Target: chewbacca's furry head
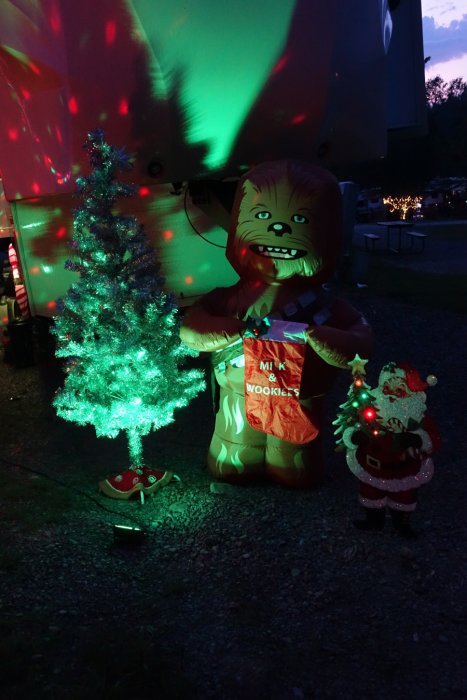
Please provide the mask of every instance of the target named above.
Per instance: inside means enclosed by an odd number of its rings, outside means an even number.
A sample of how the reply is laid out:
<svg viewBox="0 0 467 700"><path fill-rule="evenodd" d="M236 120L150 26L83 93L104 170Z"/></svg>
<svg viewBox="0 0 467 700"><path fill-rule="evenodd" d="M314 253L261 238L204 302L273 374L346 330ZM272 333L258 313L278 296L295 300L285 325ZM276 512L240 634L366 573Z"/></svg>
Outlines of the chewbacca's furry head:
<svg viewBox="0 0 467 700"><path fill-rule="evenodd" d="M261 164L242 177L239 183L232 212L227 249L227 258L241 278L253 278L271 282L280 282L293 277L311 278L314 283L322 283L332 275L340 256L342 232L342 212L341 195L338 183L332 174L319 167L291 159Z"/></svg>

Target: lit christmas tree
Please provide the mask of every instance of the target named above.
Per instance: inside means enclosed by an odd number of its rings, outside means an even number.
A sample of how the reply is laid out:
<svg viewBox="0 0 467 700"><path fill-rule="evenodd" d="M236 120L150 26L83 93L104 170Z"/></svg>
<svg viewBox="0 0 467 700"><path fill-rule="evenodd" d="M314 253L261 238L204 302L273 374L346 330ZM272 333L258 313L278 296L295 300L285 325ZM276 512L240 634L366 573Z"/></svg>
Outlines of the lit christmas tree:
<svg viewBox="0 0 467 700"><path fill-rule="evenodd" d="M67 262L65 267L80 274L63 299L59 300L54 332L57 338L56 357L67 358L65 383L55 396L53 403L59 416L80 425L93 424L98 437L115 437L123 430L127 435L131 468L100 483L100 489L110 497L127 499L138 491L143 499L169 480L173 475L145 467L143 456L142 437L172 422L175 409L185 406L204 388L203 374L200 370L181 368L184 358L197 355L180 343L178 328L178 311L173 297L165 292L155 252L147 240L143 228L135 218L116 214L113 207L119 198L131 196L136 188L117 182L116 174L131 167L126 153L106 144L102 130L89 133L85 145L92 168L91 174L76 181L83 204L75 211L72 245L77 260Z"/></svg>
<svg viewBox="0 0 467 700"><path fill-rule="evenodd" d="M354 359L349 363L352 371L353 380L348 392L348 397L345 403L339 406L340 410L333 424L337 426L334 434L339 436L336 441L337 446L343 446L343 434L346 429L352 426L359 426L363 431L372 432L375 436L379 434L379 430L377 422L378 418L378 412L375 406L375 398L365 380L366 374L365 366L368 361L361 359L357 354Z"/></svg>

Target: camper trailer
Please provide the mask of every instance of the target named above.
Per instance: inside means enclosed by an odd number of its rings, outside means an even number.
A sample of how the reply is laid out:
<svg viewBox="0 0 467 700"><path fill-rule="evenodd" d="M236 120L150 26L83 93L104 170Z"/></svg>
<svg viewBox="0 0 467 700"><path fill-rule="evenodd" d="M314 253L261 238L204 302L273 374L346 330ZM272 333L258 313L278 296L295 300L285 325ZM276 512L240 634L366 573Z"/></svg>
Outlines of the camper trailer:
<svg viewBox="0 0 467 700"><path fill-rule="evenodd" d="M0 236L15 247L31 316L53 318L57 299L69 289L75 273L65 270L73 227L76 177L89 171L83 144L88 132L101 127L108 142L127 151L134 165L127 179L138 186L137 195L125 203L126 211L138 217L158 251L168 289L176 295L181 305L188 304L211 288L233 282L237 278L224 256L227 222L237 179L248 168L264 160L291 157L314 162L345 176L345 166L384 157L388 129L424 130L424 80L420 4L367 0L357 2L293 0L272 3L267 0L204 0L200 2L149 0L40 0L4 0L0 6L0 172L2 187L2 222Z"/></svg>

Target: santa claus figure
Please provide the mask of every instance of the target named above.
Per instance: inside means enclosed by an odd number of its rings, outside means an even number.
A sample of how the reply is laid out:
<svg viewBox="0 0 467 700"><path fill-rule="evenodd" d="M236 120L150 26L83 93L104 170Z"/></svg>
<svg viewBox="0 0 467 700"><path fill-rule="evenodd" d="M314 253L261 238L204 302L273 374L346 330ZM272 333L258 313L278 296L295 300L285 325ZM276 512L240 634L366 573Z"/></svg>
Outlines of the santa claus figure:
<svg viewBox="0 0 467 700"><path fill-rule="evenodd" d="M436 379L432 374L424 381L415 369L406 364L388 363L379 374L378 387L371 392L374 400L374 410L365 411L361 420L355 425L346 429L343 434L343 442L347 449L347 464L359 481L359 500L365 511L365 518L353 522L357 528L365 530L380 530L384 527L386 507L389 509L394 527L398 533L406 537L416 537L409 519L416 506L418 488L431 480L433 473L432 454L439 446L439 436L433 421L426 414L426 387L436 384ZM370 420L365 420L365 413L369 416Z"/></svg>
<svg viewBox="0 0 467 700"><path fill-rule="evenodd" d="M342 226L342 199L338 183L332 174L316 166L293 160L262 163L240 179L231 215L226 256L240 278L236 285L212 290L188 310L181 328L181 339L194 350L211 353L214 377L217 388L215 429L208 452L208 467L216 478L236 483L265 477L289 487L309 488L321 483L324 472L321 437L324 420L324 399L340 367L344 369L355 353L368 357L372 344L371 330L364 317L345 300L332 297L323 287L335 271L341 256Z"/></svg>

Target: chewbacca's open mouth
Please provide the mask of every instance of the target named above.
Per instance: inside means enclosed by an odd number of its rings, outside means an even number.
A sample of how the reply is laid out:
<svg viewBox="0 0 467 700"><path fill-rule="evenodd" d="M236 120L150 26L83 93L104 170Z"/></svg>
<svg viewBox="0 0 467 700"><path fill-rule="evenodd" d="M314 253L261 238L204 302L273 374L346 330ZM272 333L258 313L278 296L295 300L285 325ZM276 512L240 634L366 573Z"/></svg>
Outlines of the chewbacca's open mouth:
<svg viewBox="0 0 467 700"><path fill-rule="evenodd" d="M249 246L253 253L266 257L288 260L292 260L300 258L306 255L307 251L304 250L292 249L284 247L278 247L253 244Z"/></svg>

